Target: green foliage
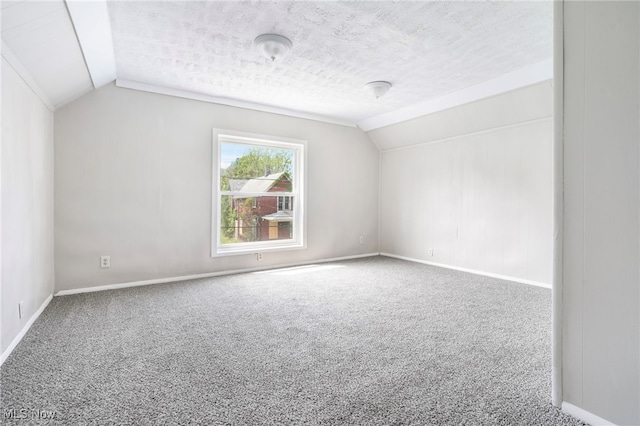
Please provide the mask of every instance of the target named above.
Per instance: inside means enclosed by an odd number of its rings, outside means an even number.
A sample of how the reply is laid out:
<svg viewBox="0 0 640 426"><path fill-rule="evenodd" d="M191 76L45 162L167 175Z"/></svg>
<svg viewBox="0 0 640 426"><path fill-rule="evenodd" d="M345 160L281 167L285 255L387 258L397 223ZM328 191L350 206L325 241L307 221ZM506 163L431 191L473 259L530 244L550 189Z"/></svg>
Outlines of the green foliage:
<svg viewBox="0 0 640 426"><path fill-rule="evenodd" d="M226 235L223 233L220 238L221 238L221 244L226 244L237 243L238 241L233 238L233 236L230 237Z"/></svg>
<svg viewBox="0 0 640 426"><path fill-rule="evenodd" d="M226 170L225 177L235 179L249 179L281 172L288 172L290 175L292 171L292 152L286 150L261 147L253 147L244 155L236 159Z"/></svg>
<svg viewBox="0 0 640 426"><path fill-rule="evenodd" d="M236 241L229 241L234 239L234 233L235 219L231 201L231 196L221 196L221 242L224 244Z"/></svg>

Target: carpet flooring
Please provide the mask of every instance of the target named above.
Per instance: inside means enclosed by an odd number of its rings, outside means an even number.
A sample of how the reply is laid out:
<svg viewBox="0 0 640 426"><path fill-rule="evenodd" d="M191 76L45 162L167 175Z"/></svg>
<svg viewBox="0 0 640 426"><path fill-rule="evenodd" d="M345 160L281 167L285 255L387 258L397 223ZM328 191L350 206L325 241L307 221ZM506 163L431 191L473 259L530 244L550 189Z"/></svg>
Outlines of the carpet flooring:
<svg viewBox="0 0 640 426"><path fill-rule="evenodd" d="M383 257L375 257L289 269L236 275L54 298L0 370L0 396L5 424L28 420L34 423L151 425L156 424L248 425L303 424L324 425L583 425L550 405L551 337L551 290Z"/></svg>

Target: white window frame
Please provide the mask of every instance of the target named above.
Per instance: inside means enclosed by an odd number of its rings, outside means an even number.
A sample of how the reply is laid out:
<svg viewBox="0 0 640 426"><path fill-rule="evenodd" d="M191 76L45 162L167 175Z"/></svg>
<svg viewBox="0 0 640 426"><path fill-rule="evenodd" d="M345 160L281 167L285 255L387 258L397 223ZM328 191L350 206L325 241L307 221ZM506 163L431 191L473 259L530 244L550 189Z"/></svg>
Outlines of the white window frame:
<svg viewBox="0 0 640 426"><path fill-rule="evenodd" d="M222 129L213 129L213 149L212 170L213 174L212 191L212 230L211 257L259 253L273 251L300 249L306 249L306 234L307 226L306 203L306 153L307 141L303 140L287 138ZM221 212L221 196L226 195L233 195L233 191L222 191L220 182L221 162L221 148L222 142L288 149L294 151L293 164L293 179L291 192L277 192L273 196L286 196L293 197L293 204L292 239L282 240L272 240L226 244L220 244ZM253 194L242 193L247 196L263 197L266 193L257 193Z"/></svg>

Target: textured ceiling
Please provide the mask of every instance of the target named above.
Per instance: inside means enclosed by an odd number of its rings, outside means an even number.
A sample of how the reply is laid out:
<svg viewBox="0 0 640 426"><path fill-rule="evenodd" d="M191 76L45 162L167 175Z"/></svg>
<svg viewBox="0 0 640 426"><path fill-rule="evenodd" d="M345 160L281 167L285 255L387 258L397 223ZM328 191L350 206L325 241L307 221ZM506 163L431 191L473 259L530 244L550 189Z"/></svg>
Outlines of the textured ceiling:
<svg viewBox="0 0 640 426"><path fill-rule="evenodd" d="M223 97L338 118L355 122L471 86L548 59L552 56L552 2L393 2L389 1L305 2L278 1L186 2L109 1L108 5L118 78L219 97ZM278 33L292 40L294 49L282 61L273 63L261 56L252 41L262 33ZM394 86L382 99L374 100L361 86L372 80L389 80Z"/></svg>

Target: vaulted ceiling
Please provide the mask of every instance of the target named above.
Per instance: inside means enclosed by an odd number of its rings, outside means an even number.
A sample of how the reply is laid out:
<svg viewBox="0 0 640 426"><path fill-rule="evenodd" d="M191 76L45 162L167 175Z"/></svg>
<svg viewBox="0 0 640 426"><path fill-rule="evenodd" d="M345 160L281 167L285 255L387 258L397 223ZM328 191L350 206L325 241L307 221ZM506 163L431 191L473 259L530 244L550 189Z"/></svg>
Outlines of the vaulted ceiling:
<svg viewBox="0 0 640 426"><path fill-rule="evenodd" d="M367 130L551 78L552 34L552 3L547 1L518 2L388 1L222 1L100 1L60 0L44 1L2 1L2 25L3 57L12 56L21 63L55 108L113 79L119 86L145 90L359 126ZM262 56L252 41L262 33L279 33L294 42L290 54L275 63ZM376 100L362 86L373 80L386 80L394 85L386 95Z"/></svg>

